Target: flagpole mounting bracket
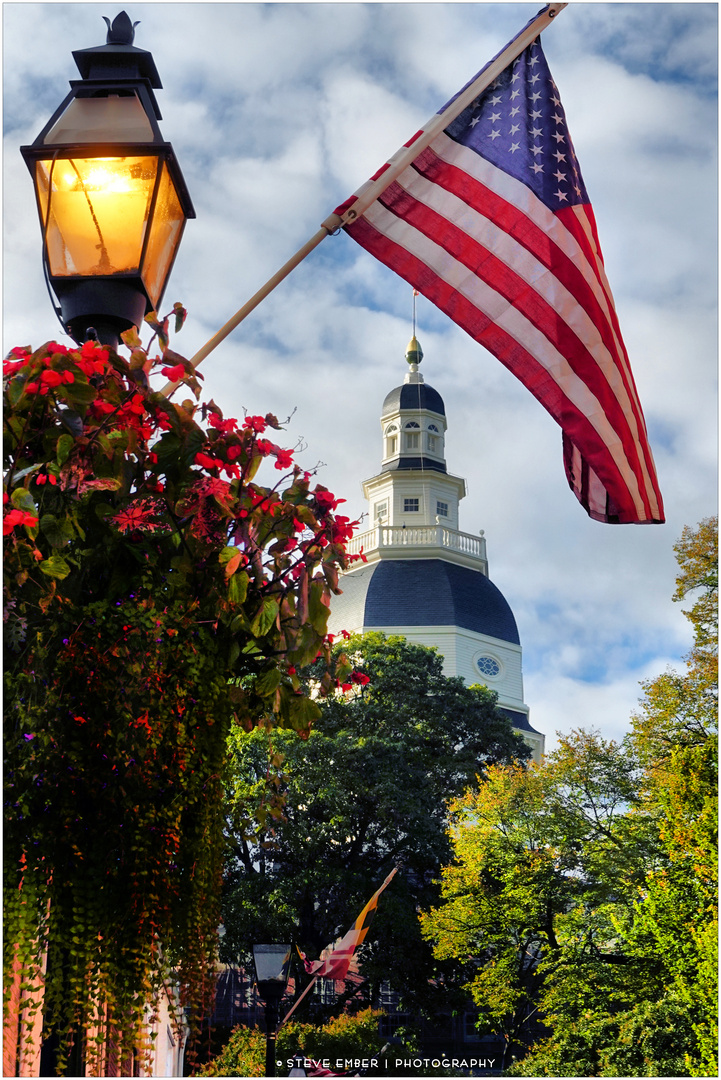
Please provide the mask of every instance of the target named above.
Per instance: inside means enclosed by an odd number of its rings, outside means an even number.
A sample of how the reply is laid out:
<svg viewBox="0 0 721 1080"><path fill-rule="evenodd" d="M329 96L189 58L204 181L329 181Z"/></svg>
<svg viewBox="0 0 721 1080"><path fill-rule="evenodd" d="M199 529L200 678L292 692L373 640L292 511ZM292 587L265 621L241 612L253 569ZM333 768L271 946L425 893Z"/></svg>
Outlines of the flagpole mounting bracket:
<svg viewBox="0 0 721 1080"><path fill-rule="evenodd" d="M335 236L340 233L343 223L343 219L338 214L333 213L321 223L321 228L325 229L329 236Z"/></svg>

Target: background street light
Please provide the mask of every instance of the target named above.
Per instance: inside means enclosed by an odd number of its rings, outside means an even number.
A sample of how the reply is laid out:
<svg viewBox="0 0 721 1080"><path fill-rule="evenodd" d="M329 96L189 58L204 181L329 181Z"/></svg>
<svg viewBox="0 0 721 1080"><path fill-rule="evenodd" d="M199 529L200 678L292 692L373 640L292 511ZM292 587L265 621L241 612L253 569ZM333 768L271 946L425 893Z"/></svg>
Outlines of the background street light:
<svg viewBox="0 0 721 1080"><path fill-rule="evenodd" d="M196 215L171 145L164 141L157 123L161 118L154 92L162 86L151 53L134 47L134 25L124 11L109 26L106 45L72 52L82 78L71 82L71 91L30 146L20 147L33 179L42 234L44 267L48 284L59 300L58 314L65 329L80 344L92 325L100 341L116 346L121 332L141 324L146 314L160 304L186 222Z"/></svg>
<svg viewBox="0 0 721 1080"><path fill-rule="evenodd" d="M280 1002L286 990L289 976L291 953L291 945L256 944L252 947L258 993L265 1006L266 1040L266 1077L276 1077L275 1052L276 1033L278 1025Z"/></svg>

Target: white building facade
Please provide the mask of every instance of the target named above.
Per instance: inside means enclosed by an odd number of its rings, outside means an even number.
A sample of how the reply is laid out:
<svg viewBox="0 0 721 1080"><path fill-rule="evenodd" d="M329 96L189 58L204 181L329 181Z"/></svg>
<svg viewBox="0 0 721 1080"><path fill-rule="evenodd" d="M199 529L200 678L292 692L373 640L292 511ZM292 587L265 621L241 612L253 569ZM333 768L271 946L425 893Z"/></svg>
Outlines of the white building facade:
<svg viewBox="0 0 721 1080"><path fill-rule="evenodd" d="M385 397L381 419L383 453L380 472L363 483L372 527L354 538L348 548L353 554L362 550L367 562L358 562L341 578L342 595L333 598L329 627L330 633L379 631L387 635L400 634L412 642L435 647L443 657L445 675L462 677L468 685L483 683L498 694L498 703L540 761L545 738L530 725L528 707L523 700L522 651L515 619L506 599L489 578L485 536L463 533L459 528L459 503L466 493L465 481L447 472L445 453L446 414L443 400L418 371L423 352L414 336L405 355L410 367L404 382Z"/></svg>

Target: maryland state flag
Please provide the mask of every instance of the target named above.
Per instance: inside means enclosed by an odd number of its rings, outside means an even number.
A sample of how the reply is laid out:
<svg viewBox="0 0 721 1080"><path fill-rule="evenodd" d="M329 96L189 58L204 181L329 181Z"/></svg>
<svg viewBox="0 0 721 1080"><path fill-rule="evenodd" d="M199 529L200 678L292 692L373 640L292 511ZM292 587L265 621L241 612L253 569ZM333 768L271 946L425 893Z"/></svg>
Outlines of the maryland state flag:
<svg viewBox="0 0 721 1080"><path fill-rule="evenodd" d="M328 957L311 963L301 954L307 973L316 977L325 977L337 979L344 979L348 971L350 963L355 951L364 940L376 911L379 897L397 872L397 868L394 868L366 905L351 928Z"/></svg>

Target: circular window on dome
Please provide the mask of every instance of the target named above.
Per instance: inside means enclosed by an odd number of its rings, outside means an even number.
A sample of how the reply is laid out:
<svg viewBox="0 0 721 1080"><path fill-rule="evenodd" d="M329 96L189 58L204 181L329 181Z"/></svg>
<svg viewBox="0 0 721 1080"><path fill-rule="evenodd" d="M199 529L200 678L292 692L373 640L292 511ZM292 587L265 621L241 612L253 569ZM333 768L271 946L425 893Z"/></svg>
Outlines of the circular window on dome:
<svg viewBox="0 0 721 1080"><path fill-rule="evenodd" d="M485 655L477 659L476 666L481 674L489 678L495 678L501 673L501 665L495 658Z"/></svg>

